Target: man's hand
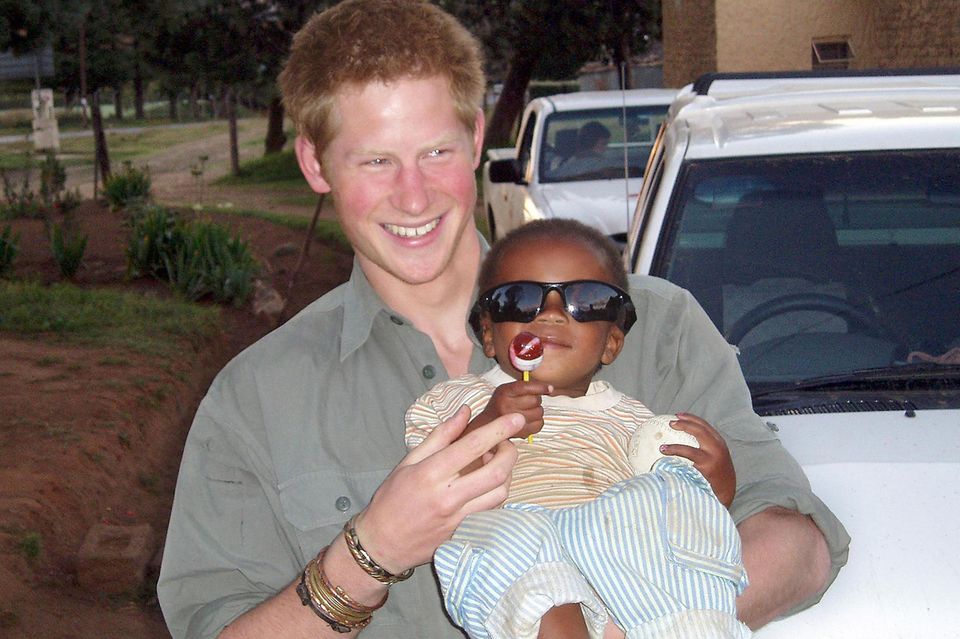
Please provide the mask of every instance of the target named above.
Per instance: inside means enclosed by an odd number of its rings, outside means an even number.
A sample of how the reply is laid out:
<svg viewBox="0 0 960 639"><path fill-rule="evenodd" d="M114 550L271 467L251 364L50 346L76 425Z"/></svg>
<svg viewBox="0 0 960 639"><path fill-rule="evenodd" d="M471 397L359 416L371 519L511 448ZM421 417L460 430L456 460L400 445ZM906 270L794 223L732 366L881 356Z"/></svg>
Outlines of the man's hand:
<svg viewBox="0 0 960 639"><path fill-rule="evenodd" d="M736 489L736 474L729 451L719 432L703 419L687 413L677 413L678 420L671 423L671 427L688 433L696 438L701 448L678 444L664 445L659 448L663 454L680 456L691 460L696 468L707 479L720 502L727 508L731 505Z"/></svg>
<svg viewBox="0 0 960 639"><path fill-rule="evenodd" d="M409 452L378 488L368 506L359 516L355 526L365 548L386 569L395 574L430 561L436 548L451 536L464 517L474 512L499 507L507 497L512 470L517 457L516 447L507 440L516 436L524 423L522 416L511 413L463 434L469 417L469 408L463 407L453 417L437 426L421 444ZM478 458L483 458L485 464L467 473L463 469Z"/></svg>

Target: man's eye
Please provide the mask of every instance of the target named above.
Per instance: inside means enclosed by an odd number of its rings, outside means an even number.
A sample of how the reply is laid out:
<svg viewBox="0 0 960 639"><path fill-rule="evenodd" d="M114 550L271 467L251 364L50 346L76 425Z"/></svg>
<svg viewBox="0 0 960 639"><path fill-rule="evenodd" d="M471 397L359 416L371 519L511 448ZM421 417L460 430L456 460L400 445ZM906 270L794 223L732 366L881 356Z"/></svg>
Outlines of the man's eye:
<svg viewBox="0 0 960 639"><path fill-rule="evenodd" d="M378 157L372 159L367 162L368 165L375 166L382 166L388 164L388 160L382 157Z"/></svg>
<svg viewBox="0 0 960 639"><path fill-rule="evenodd" d="M428 154L427 153L428 157L439 157L447 153L446 149L439 148L431 150Z"/></svg>

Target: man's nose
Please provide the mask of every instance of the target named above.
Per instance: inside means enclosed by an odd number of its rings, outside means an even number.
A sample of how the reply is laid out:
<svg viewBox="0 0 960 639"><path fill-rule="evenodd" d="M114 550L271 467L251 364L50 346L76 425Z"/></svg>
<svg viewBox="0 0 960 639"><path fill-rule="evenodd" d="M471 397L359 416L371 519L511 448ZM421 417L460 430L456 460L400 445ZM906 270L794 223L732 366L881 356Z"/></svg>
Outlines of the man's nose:
<svg viewBox="0 0 960 639"><path fill-rule="evenodd" d="M393 206L402 212L414 215L420 214L427 208L429 201L425 178L421 168L415 165L407 167L402 167L397 174L393 199Z"/></svg>

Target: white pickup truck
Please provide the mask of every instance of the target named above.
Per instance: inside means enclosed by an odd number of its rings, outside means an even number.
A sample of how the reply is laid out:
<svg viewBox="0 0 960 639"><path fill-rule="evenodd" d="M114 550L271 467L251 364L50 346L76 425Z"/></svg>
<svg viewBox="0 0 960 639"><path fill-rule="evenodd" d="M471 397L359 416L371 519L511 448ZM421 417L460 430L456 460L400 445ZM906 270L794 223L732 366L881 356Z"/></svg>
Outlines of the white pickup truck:
<svg viewBox="0 0 960 639"><path fill-rule="evenodd" d="M681 91L652 153L624 255L628 271L665 278L691 291L736 351L757 411L804 468L815 491L840 519L852 538L848 562L818 605L761 629L756 639L960 637L960 488L960 133L960 74L901 70L867 74L768 74L707 76Z"/></svg>
<svg viewBox="0 0 960 639"><path fill-rule="evenodd" d="M526 106L515 148L490 148L483 172L483 202L492 239L531 220L551 217L574 218L599 229L622 244L654 138L677 91L660 89L637 89L625 91L594 91L553 95L534 99Z"/></svg>

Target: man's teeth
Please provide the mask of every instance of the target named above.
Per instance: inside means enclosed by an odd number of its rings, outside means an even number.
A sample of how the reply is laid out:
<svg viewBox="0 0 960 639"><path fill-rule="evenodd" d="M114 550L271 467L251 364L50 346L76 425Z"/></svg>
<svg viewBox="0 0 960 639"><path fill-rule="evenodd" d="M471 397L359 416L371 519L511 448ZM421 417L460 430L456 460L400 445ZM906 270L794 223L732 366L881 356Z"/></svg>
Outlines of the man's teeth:
<svg viewBox="0 0 960 639"><path fill-rule="evenodd" d="M383 224L384 228L389 232L400 237L418 237L426 234L436 228L439 223L439 217L419 227L409 227L390 224Z"/></svg>

